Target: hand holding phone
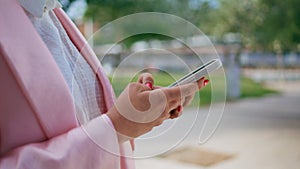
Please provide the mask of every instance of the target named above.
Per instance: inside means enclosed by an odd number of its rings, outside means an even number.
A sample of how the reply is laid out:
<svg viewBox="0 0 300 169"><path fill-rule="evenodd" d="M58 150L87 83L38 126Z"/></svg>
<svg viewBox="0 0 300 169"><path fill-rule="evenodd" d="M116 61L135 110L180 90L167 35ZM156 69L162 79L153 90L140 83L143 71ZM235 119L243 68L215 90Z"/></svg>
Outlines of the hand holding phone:
<svg viewBox="0 0 300 169"><path fill-rule="evenodd" d="M222 66L222 61L221 63L220 59L214 59L199 67L193 71L184 76L180 79L168 86L169 88L172 87L179 85L181 85L189 83L198 81L199 79L203 77L209 73L210 73L216 70Z"/></svg>

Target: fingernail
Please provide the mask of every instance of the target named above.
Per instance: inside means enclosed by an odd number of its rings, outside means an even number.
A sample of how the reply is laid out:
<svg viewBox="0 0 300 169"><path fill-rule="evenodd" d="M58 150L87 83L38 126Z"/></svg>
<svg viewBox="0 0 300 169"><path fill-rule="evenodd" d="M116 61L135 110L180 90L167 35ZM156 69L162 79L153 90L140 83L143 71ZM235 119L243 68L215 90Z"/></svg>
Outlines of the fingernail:
<svg viewBox="0 0 300 169"><path fill-rule="evenodd" d="M183 107L181 105L177 107L177 111L180 112L182 111Z"/></svg>
<svg viewBox="0 0 300 169"><path fill-rule="evenodd" d="M145 85L149 87L151 89L153 89L153 86L151 82L146 82Z"/></svg>
<svg viewBox="0 0 300 169"><path fill-rule="evenodd" d="M206 86L209 82L209 80L207 79L205 80L204 80L203 84L204 82L204 86Z"/></svg>

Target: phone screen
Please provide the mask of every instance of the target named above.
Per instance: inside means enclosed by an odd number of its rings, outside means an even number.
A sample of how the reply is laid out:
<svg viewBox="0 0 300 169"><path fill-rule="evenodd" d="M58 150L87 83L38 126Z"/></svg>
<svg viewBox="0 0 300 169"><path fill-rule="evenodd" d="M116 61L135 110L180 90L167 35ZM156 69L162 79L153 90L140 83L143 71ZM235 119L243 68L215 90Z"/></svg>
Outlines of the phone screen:
<svg viewBox="0 0 300 169"><path fill-rule="evenodd" d="M181 85L197 81L198 80L206 75L211 72L215 70L216 70L222 66L222 64L220 60L219 59L215 59L213 60L212 60L199 67L188 74L184 76L180 79L168 86L169 87L173 87L179 85Z"/></svg>

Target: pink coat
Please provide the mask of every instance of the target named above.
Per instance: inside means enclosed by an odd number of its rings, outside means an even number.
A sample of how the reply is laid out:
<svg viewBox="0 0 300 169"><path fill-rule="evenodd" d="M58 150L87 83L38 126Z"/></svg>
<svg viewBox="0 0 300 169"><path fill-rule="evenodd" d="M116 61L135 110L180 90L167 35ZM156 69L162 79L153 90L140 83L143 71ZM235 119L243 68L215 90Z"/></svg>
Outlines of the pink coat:
<svg viewBox="0 0 300 169"><path fill-rule="evenodd" d="M98 168L103 169L134 168L133 161L128 158L124 158L114 154L132 155L132 151L129 142L119 145L117 139L116 133L109 123L107 117L101 116L96 118L90 122L84 127L80 127L76 119L74 111L75 111L72 99L66 83L59 69L52 56L33 26L25 13L16 0L1 0L0 11L0 158L0 169L21 168L39 169L43 168L48 169L67 169L82 168L87 169ZM113 105L114 95L110 84L107 78L103 72L100 63L90 48L84 47L86 42L78 30L61 9L56 9L55 12L73 42L91 66L101 83L104 89L105 103L108 108Z"/></svg>

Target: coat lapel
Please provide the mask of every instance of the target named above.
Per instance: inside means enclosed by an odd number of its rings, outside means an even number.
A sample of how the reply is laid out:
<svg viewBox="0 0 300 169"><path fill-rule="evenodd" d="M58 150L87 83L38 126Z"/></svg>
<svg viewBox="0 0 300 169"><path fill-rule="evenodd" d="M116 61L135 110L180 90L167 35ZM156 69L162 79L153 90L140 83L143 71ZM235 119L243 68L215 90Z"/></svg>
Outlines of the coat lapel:
<svg viewBox="0 0 300 169"><path fill-rule="evenodd" d="M58 19L59 19L63 26L66 30L68 35L76 47L87 61L90 65L95 73L96 73L101 85L102 85L105 102L108 109L113 106L113 104L115 99L115 95L113 91L113 89L105 73L104 72L102 67L97 57L93 51L90 47L85 39L77 28L61 8L55 8L54 11Z"/></svg>
<svg viewBox="0 0 300 169"><path fill-rule="evenodd" d="M115 97L115 95L112 87L109 81L109 80L104 72L102 67L97 57L93 51L90 47L85 39L77 28L74 24L65 13L62 9L58 8L57 7L54 11L56 15L66 30L68 35L76 47L91 66L95 73L96 73L101 85L102 85L104 97L107 108L108 109L112 107L114 103ZM131 146L131 147L134 151L134 140L130 140ZM123 158L122 162L123 161L125 163Z"/></svg>
<svg viewBox="0 0 300 169"><path fill-rule="evenodd" d="M74 109L73 101L66 83L58 67L49 51L23 10L16 0L1 0L0 11L0 43L2 50L3 56L14 75L23 93L28 100L28 104L32 107L32 111L40 123L42 129L48 138L50 138L63 133L72 128L77 126L77 122Z"/></svg>

